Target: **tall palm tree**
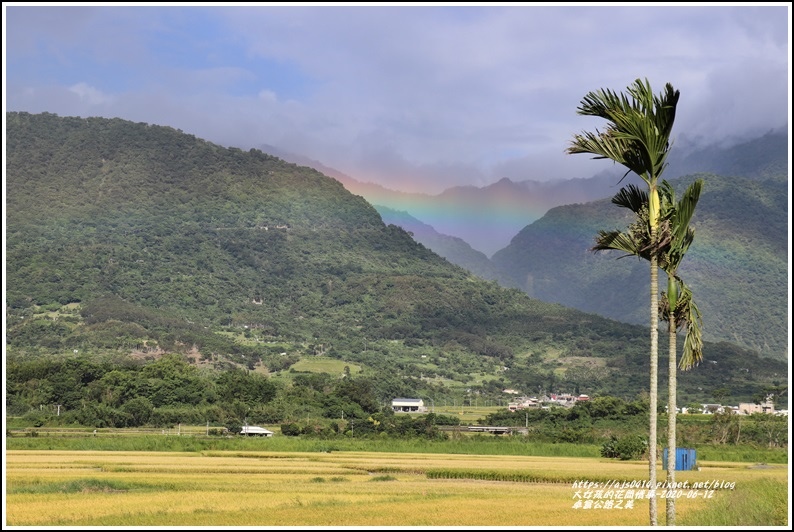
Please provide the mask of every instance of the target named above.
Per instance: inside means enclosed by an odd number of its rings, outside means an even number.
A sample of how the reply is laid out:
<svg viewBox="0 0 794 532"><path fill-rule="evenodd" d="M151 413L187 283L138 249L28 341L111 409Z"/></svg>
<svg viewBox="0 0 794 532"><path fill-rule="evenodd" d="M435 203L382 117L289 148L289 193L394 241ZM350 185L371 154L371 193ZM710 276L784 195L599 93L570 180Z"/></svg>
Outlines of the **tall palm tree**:
<svg viewBox="0 0 794 532"><path fill-rule="evenodd" d="M599 231L592 251L617 250L648 260L654 253L658 258L660 267L666 272L668 286L659 303L659 311L664 321L668 322L669 348L668 415L668 453L673 453L676 448L676 385L677 329L686 325L686 334L681 364L682 369L687 370L702 361L701 315L692 297L692 293L677 274L678 267L694 238L694 229L689 225L702 189L703 181L699 179L687 188L681 201L676 203L674 189L664 180L660 187L660 230L655 243L651 240L648 223L648 195L630 184L613 197L612 202L635 212L636 218L625 233L617 231ZM666 498L667 526L675 525L675 498ZM672 487L675 481L675 459L668 459L667 484Z"/></svg>
<svg viewBox="0 0 794 532"><path fill-rule="evenodd" d="M647 184L649 201L648 222L651 239L655 241L659 222L659 199L657 183L667 165L666 161L671 145L670 136L675 118L676 108L680 94L669 82L658 96L654 95L649 82L638 79L627 88L628 95L616 93L608 89L601 89L587 94L582 100L576 114L599 117L608 121L604 131L586 132L575 136L567 150L569 154L586 153L593 154L595 159L610 159L628 168L626 175L633 171ZM656 254L650 254L650 377L649 464L649 482L656 486L658 377L658 264ZM657 525L657 511L656 498L651 498L649 506L650 524Z"/></svg>

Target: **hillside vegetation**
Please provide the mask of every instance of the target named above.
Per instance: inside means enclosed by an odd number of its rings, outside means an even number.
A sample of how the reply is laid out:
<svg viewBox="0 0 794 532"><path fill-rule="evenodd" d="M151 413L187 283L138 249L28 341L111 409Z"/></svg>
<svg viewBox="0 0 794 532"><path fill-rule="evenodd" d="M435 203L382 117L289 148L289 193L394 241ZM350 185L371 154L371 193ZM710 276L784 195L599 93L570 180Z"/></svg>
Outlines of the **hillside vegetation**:
<svg viewBox="0 0 794 532"><path fill-rule="evenodd" d="M758 180L709 174L696 174L671 181L680 191L696 178L704 179L704 190L691 224L696 230L695 239L678 272L692 289L704 319L703 338L713 341L728 341L757 351L768 357L783 361L788 360L787 278L788 274L787 181L781 178ZM553 208L543 217L520 232L507 247L493 256L492 261L510 276L504 283L517 284L531 296L630 323L644 323L647 319L647 264L632 258L622 258L620 252L590 253L597 229L626 229L631 213L605 200Z"/></svg>
<svg viewBox="0 0 794 532"><path fill-rule="evenodd" d="M558 390L632 398L646 389L647 330L527 297L526 293L484 281L418 244L403 229L385 224L371 205L325 175L260 152L220 147L175 129L115 119L59 117L51 114L7 113L7 264L7 359L23 368L30 360L90 357L95 365L129 356L151 362L166 353L184 354L205 372L244 368L270 377L294 393L283 400L302 401L294 363L313 357L329 357L357 369L353 379L372 392L378 406L396 396L463 399L503 399L502 389L510 387L529 393ZM729 387L732 401L749 400L766 387L786 379L786 364L760 359L755 352L727 343L706 345L710 362L680 377L679 401L709 400L713 389ZM42 404L21 392L14 402L21 409ZM80 373L73 384L86 387L98 376ZM37 389L35 371L19 387L23 390ZM63 399L51 388L44 396L52 405Z"/></svg>

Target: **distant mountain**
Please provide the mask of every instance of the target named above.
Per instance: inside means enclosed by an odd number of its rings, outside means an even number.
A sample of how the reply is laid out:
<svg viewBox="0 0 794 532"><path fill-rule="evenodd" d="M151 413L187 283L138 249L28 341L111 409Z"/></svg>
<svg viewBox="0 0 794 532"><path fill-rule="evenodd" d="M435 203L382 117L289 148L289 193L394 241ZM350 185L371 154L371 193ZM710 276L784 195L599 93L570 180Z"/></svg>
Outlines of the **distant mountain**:
<svg viewBox="0 0 794 532"><path fill-rule="evenodd" d="M718 144L695 150L684 151L686 146L677 144L673 147L665 174L670 179L696 173L709 173L726 176L739 176L757 180L772 179L788 173L788 154L791 143L786 130L771 130L761 137L741 141L730 145Z"/></svg>
<svg viewBox="0 0 794 532"><path fill-rule="evenodd" d="M484 187L467 186L453 187L435 195L402 192L362 181L299 155L282 153L282 157L295 163L310 166L338 180L350 191L365 198L369 203L404 212L430 226L439 233L462 239L475 249L489 256L508 245L511 239L522 229L538 219L553 207L610 198L623 186L629 183L643 184L633 173L623 178L625 172L622 167L604 162L604 170L592 177L550 181L526 180L518 182L505 178ZM729 176L733 175L758 179L776 175L787 168L788 138L786 130L771 131L759 139L746 140L730 146L711 146L690 151L684 141L672 150L665 176L671 179L694 173L703 172ZM280 153L275 148L267 147L269 153Z"/></svg>
<svg viewBox="0 0 794 532"><path fill-rule="evenodd" d="M403 211L397 211L384 206L374 205L385 223L398 226L405 230L417 241L453 263L464 268L482 278L488 280L500 280L504 286L510 286L509 274L499 269L486 255L474 249L462 239L438 233L434 228L420 221ZM514 287L519 287L517 283Z"/></svg>
<svg viewBox="0 0 794 532"><path fill-rule="evenodd" d="M696 231L695 241L680 268L680 274L691 287L704 318L704 338L714 341L725 340L755 349L767 356L780 360L788 360L787 284L788 280L788 182L785 174L767 180L700 174L671 181L679 192L696 177L703 177L705 184L692 224ZM630 323L646 323L648 264L633 258L614 259L622 255L617 252L590 253L597 230L625 229L631 219L629 210L618 208L606 199L585 204L562 206L550 210L544 217L523 229L507 247L494 255L493 263L510 273L510 283L519 283L530 296Z"/></svg>
<svg viewBox="0 0 794 532"><path fill-rule="evenodd" d="M551 207L572 202L583 202L601 198L612 193L620 176L609 173L604 173L592 178L542 182L528 180L517 183L505 178L485 187L463 186L450 188L437 195L406 194L389 190L381 186L358 182L350 178L337 177L348 190L365 198L372 203L405 212L431 226L439 233L461 238L475 249L489 256L507 245L512 237L522 228L539 218Z"/></svg>
<svg viewBox="0 0 794 532"><path fill-rule="evenodd" d="M359 376L376 383L380 401L402 393L420 397L474 392L500 394L504 387L634 396L647 388L647 328L619 322L529 297L523 292L483 280L417 243L400 227L385 224L373 206L324 174L259 151L221 147L171 128L115 119L59 117L51 114L6 113L6 355L18 358L61 355L65 353L156 356L164 352L183 352L217 369L238 365L271 374L288 370L303 357L328 356L360 368ZM679 400L706 402L710 392L732 378L732 397L747 400L776 379L785 379L786 364L759 359L758 353L729 343L708 344L707 356L714 364L679 377Z"/></svg>
<svg viewBox="0 0 794 532"><path fill-rule="evenodd" d="M507 245L512 237L525 226L540 217L551 207L564 204L594 200L613 194L617 189L616 184L623 175L614 169L602 172L590 178L581 178L559 181L536 181L530 180L515 182L505 178L485 187L466 186L452 187L438 194L408 193L357 179L309 158L284 151L272 146L264 146L261 148L294 163L308 166L336 179L354 194L362 196L372 204L408 214L414 219L430 226L438 233L462 239L474 249L488 256Z"/></svg>

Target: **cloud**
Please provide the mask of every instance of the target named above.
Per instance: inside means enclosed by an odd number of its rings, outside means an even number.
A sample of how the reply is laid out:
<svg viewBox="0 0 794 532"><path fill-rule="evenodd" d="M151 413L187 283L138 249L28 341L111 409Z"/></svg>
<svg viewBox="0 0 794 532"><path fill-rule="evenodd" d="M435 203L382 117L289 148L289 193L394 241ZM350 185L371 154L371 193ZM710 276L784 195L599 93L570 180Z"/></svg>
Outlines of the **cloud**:
<svg viewBox="0 0 794 532"><path fill-rule="evenodd" d="M90 106L97 106L112 103L113 98L107 95L83 82L81 82L69 87L69 91L77 95L82 102L84 102Z"/></svg>
<svg viewBox="0 0 794 532"><path fill-rule="evenodd" d="M624 89L637 77L647 77L657 92L669 81L682 93L674 135L693 143L717 141L788 125L789 114L790 6L666 6L650 5L630 6L446 6L385 6L79 7L11 7L7 8L7 109L118 117L175 127L217 143L245 148L270 145L314 159L359 179L436 191L457 184L484 185L502 178L539 180L590 176L605 166L584 156L565 156L564 150L573 134L600 126L597 120L575 114L583 95L599 88Z"/></svg>

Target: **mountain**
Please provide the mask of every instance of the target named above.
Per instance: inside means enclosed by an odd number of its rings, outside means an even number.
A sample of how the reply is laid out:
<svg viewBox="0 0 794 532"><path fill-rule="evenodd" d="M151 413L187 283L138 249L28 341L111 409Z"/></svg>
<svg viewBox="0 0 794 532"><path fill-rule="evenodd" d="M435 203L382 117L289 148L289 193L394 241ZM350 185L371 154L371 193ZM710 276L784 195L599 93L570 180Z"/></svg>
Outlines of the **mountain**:
<svg viewBox="0 0 794 532"><path fill-rule="evenodd" d="M539 218L551 207L574 202L583 202L602 198L613 194L622 175L617 171L605 171L589 178L576 178L568 180L543 182L531 180L517 182L504 178L485 187L467 186L452 187L438 194L408 193L391 189L374 183L364 182L314 160L270 146L262 147L294 163L306 165L336 179L354 194L362 196L372 204L407 214L415 220L432 227L435 232L463 240L475 250L489 256L506 246L514 235L528 224Z"/></svg>
<svg viewBox="0 0 794 532"><path fill-rule="evenodd" d="M509 273L501 270L484 254L474 249L462 239L438 233L433 227L418 220L406 212L392 209L383 206L375 205L376 209L385 223L395 225L405 230L418 242L432 250L452 263L462 267L480 277L487 280L499 280L505 286L519 288L518 283L511 286Z"/></svg>
<svg viewBox="0 0 794 532"><path fill-rule="evenodd" d="M116 119L59 117L51 114L6 113L6 356L29 358L78 353L154 357L170 352L183 353L214 370L240 366L272 376L297 372L296 363L322 355L356 367L364 377L376 382L380 400L405 394L440 397L447 394L482 393L497 397L505 387L603 393L632 397L647 387L647 329L531 298L523 292L480 279L413 240L402 228L385 224L371 204L346 190L336 179L257 150L223 148L172 128ZM679 377L680 401L708 400L710 391L731 382L732 397L749 400L771 382L785 378L787 365L760 359L755 352L725 342L708 346L709 365Z"/></svg>
<svg viewBox="0 0 794 532"><path fill-rule="evenodd" d="M694 150L678 151L684 147L676 144L671 152L668 169L664 172L670 179L696 173L709 173L727 176L737 176L760 180L773 179L788 174L788 154L791 143L786 130L780 129L770 131L760 137L742 140L728 145L716 144Z"/></svg>
<svg viewBox="0 0 794 532"><path fill-rule="evenodd" d="M691 288L704 318L704 338L713 341L725 340L751 348L777 360L788 360L787 282L788 278L788 183L785 175L763 180L705 174L696 174L671 181L680 195L688 183L697 178L704 179L704 189L692 222L696 232L695 240L678 271ZM556 207L539 220L523 229L507 247L494 255L493 263L510 273L510 283L519 283L530 296L630 323L646 323L648 265L633 258L621 258L619 252L589 253L597 230L626 229L632 214L606 199L585 204Z"/></svg>
<svg viewBox="0 0 794 532"><path fill-rule="evenodd" d="M632 174L623 178L624 172L620 166L604 163L605 170L591 177L554 181L523 180L516 181L505 178L484 187L466 186L450 188L437 195L399 192L376 184L363 182L319 163L293 154L284 154L285 159L310 166L340 181L348 190L367 199L370 203L405 212L443 234L459 238L465 241L473 248L489 256L507 246L512 238L527 225L537 220L553 207L586 202L612 197L620 187L629 183L642 184L639 178ZM775 130L759 138L738 141L731 145L714 145L701 148L690 147L683 138L671 152L665 176L669 180L690 174L702 172L759 179L775 176L787 171L789 138L786 130Z"/></svg>
<svg viewBox="0 0 794 532"><path fill-rule="evenodd" d="M473 248L489 256L506 246L519 230L539 218L551 207L572 202L583 202L601 198L612 193L620 176L610 173L604 173L592 178L542 182L529 180L516 183L506 178L485 187L463 186L450 188L437 195L395 192L380 186L356 181L346 177L337 177L351 192L362 196L372 203L405 212L431 226L439 233L463 239Z"/></svg>

